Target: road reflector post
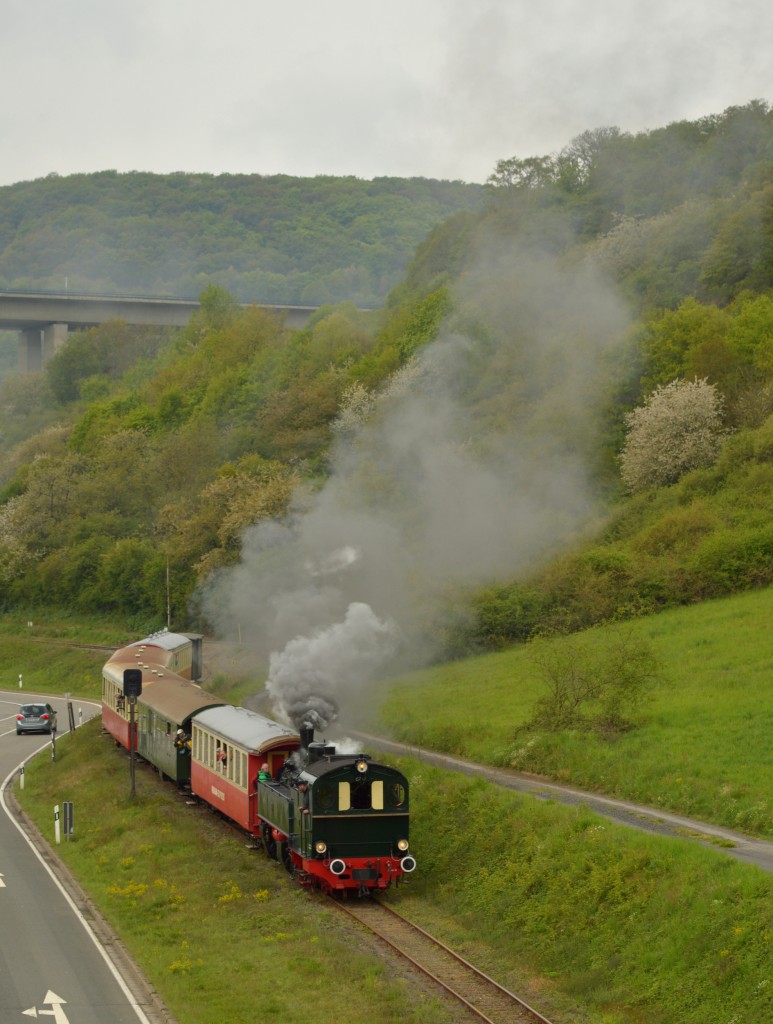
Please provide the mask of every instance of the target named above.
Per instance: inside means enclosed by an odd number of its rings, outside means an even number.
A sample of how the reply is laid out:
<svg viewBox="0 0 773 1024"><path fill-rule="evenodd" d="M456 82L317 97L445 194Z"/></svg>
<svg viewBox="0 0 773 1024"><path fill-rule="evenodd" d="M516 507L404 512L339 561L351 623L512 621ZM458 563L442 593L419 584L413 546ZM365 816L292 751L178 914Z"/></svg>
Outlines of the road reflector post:
<svg viewBox="0 0 773 1024"><path fill-rule="evenodd" d="M62 805L63 817L63 829L65 837L69 840L69 838L74 832L74 810L72 801L64 801Z"/></svg>
<svg viewBox="0 0 773 1024"><path fill-rule="evenodd" d="M60 845L61 838L60 835L60 810L59 805L55 805L54 811L55 841L56 845Z"/></svg>
<svg viewBox="0 0 773 1024"><path fill-rule="evenodd" d="M20 789L23 790L25 782L25 770L23 764L20 769Z"/></svg>

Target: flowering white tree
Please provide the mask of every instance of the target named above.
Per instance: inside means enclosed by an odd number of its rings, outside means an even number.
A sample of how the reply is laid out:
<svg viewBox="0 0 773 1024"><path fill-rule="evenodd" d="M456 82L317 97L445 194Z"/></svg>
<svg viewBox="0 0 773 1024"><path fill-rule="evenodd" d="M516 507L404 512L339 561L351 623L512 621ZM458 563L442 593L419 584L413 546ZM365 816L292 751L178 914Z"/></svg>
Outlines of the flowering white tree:
<svg viewBox="0 0 773 1024"><path fill-rule="evenodd" d="M677 379L653 391L643 406L627 414L628 433L620 458L622 479L631 493L674 483L689 470L712 465L716 458L723 439L727 432L722 425L723 401L716 388L705 379L689 381Z"/></svg>

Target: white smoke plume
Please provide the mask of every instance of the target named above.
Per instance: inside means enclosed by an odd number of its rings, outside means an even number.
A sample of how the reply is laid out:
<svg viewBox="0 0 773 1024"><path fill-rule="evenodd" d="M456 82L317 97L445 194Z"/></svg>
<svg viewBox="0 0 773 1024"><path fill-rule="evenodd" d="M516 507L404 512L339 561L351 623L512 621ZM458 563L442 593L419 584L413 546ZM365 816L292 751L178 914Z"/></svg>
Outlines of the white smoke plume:
<svg viewBox="0 0 773 1024"><path fill-rule="evenodd" d="M595 505L586 465L611 359L619 348L627 320L623 304L590 266L562 264L499 238L480 243L476 261L458 285L456 327L444 332L378 395L359 402L357 416L347 411L327 483L284 523L262 523L245 532L241 564L213 579L205 595L205 612L223 637L240 633L269 663L268 690L278 714L295 722L312 717L323 728L372 681L399 666L415 664L432 652L433 616L449 588L505 579L533 567L589 520Z"/></svg>

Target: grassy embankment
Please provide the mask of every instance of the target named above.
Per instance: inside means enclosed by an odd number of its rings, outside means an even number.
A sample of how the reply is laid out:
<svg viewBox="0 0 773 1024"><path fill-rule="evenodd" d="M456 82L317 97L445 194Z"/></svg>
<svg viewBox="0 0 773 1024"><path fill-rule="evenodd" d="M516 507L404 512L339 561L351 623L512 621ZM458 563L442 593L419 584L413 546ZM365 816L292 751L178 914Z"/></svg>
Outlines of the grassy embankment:
<svg viewBox="0 0 773 1024"><path fill-rule="evenodd" d="M21 613L0 615L0 688L18 691L21 703L27 694L45 694L60 695L69 692L82 698L100 699L101 691L101 670L107 658L104 651L82 649L72 644L89 644L101 647L117 647L138 638L128 630L125 624L59 612L44 612L39 610L27 616ZM22 678L22 688L18 687L20 674Z"/></svg>
<svg viewBox="0 0 773 1024"><path fill-rule="evenodd" d="M519 731L529 717L534 701L544 688L529 644L493 655L442 666L399 681L381 715L393 737L481 762L547 775L576 786L652 805L773 839L773 593L773 588L679 609L603 629L600 638L615 628L647 639L660 663L660 682L637 714L637 728L612 737L580 732L532 733Z"/></svg>
<svg viewBox="0 0 773 1024"><path fill-rule="evenodd" d="M409 761L403 763L413 781L413 844L420 866L410 885L396 894L401 907L559 1022L749 1023L773 1017L773 982L769 970L773 925L773 879L712 849L616 827L584 810L548 804ZM91 726L64 743L57 765L43 759L28 768L24 803L49 832L52 805L73 798L79 834L61 850L183 1023L204 1024L225 1014L235 1024L253 1019L258 978L274 973L267 1004L289 1022L305 1020L312 1004L324 1019L442 1021L445 1010L426 1001L408 1009L408 994L350 942L320 903L288 887L282 869L251 852L218 821L182 807L174 791L143 771L135 804L128 801L126 759ZM663 682L642 715L641 727L614 740L569 736L534 742L544 768L572 781L697 814L732 824L765 821L771 793L764 726L773 711L772 643L766 635L773 595L762 592L635 622L625 628L645 630L663 663ZM520 742L512 732L526 717L539 685L527 649L433 670L398 686L383 715L406 738L497 763L509 763Z"/></svg>

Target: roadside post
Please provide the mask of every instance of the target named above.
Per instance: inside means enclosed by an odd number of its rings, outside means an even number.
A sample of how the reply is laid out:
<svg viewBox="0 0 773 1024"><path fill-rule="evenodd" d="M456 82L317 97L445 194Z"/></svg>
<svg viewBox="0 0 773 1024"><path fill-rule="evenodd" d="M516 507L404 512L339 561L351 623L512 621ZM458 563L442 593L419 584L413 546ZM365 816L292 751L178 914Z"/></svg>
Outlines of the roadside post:
<svg viewBox="0 0 773 1024"><path fill-rule="evenodd" d="M65 837L69 841L70 836L74 833L74 810L72 801L64 801L62 805L63 817L63 829Z"/></svg>
<svg viewBox="0 0 773 1024"><path fill-rule="evenodd" d="M74 711L71 697L71 693L68 692L64 695L67 702L68 720L70 731L75 731L75 726Z"/></svg>
<svg viewBox="0 0 773 1024"><path fill-rule="evenodd" d="M60 845L61 838L60 833L60 810L59 805L55 805L54 810L54 819L55 837L55 841L56 845Z"/></svg>
<svg viewBox="0 0 773 1024"><path fill-rule="evenodd" d="M24 764L20 768L20 789L23 790L25 786L25 774Z"/></svg>
<svg viewBox="0 0 773 1024"><path fill-rule="evenodd" d="M19 681L18 686L19 684L19 689L22 689L23 685L23 678L21 672L19 675Z"/></svg>
<svg viewBox="0 0 773 1024"><path fill-rule="evenodd" d="M136 744L135 717L136 699L142 694L142 671L138 669L125 669L123 675L123 686L124 694L129 700L129 707L130 711L129 726L130 772L131 785L130 790L130 798L134 799L136 794L135 781L135 760Z"/></svg>

